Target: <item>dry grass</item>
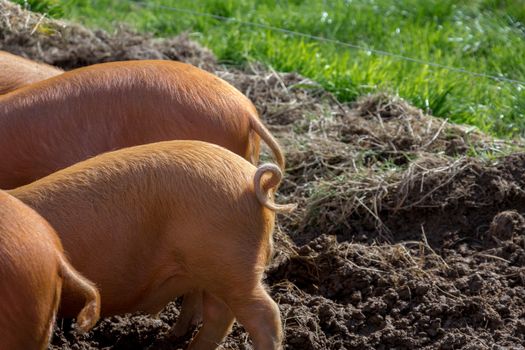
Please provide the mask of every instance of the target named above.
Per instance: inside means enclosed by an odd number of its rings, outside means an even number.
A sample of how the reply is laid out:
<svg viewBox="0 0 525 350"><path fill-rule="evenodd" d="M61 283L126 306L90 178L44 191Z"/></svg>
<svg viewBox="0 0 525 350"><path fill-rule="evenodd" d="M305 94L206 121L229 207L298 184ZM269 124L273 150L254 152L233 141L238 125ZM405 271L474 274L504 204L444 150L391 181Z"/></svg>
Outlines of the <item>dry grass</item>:
<svg viewBox="0 0 525 350"><path fill-rule="evenodd" d="M30 12L13 3L6 0L0 0L0 49L68 69L90 64L119 60L146 59L166 59L181 60L209 70L216 66L216 60L213 54L207 49L188 39L187 35L182 35L172 39L157 39L137 33L125 27L119 27L115 33L107 33L103 31L93 31L75 23L48 19L44 15Z"/></svg>

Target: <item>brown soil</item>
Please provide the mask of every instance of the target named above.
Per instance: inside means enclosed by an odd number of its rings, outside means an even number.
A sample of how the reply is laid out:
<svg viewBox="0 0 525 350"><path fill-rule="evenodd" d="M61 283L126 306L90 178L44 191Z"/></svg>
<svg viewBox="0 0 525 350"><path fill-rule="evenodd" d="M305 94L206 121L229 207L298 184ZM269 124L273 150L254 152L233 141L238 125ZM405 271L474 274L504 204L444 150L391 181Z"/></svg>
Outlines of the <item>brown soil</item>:
<svg viewBox="0 0 525 350"><path fill-rule="evenodd" d="M504 142L482 134L471 128L452 124L428 115L397 97L381 94L364 97L351 106L341 104L316 84L296 74L280 74L259 65L236 68L221 66L210 52L183 36L170 39L156 39L122 28L113 34L85 29L79 25L47 21L0 0L0 48L69 69L87 64L114 60L156 58L180 59L208 69L234 84L255 102L263 119L284 146L288 162L287 177L280 190L279 201L300 203L299 209L292 214L279 217L275 256L267 271L267 282L273 298L279 303L285 331L285 349L525 349L525 157L523 140ZM178 349L188 346L191 335L177 340L164 338L178 316L179 304L173 302L159 316L125 315L103 319L88 335L77 335L66 320L59 321L51 349ZM249 338L240 325L236 325L224 344L225 348L240 349L250 348Z"/></svg>

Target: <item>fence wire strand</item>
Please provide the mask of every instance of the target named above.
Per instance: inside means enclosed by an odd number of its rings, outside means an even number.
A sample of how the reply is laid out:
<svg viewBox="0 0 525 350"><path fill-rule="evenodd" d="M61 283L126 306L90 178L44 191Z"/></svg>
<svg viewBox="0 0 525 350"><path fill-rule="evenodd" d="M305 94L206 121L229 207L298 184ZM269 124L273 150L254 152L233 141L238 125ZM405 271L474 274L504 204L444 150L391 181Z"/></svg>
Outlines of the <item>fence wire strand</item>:
<svg viewBox="0 0 525 350"><path fill-rule="evenodd" d="M338 40L296 31L265 24L240 20L236 18L201 12L185 8L180 8L159 4L155 4L143 2L134 2L140 6L168 10L181 13L189 14L195 16L206 17L239 24L273 31L321 42L329 43L344 47L372 53L378 55L390 57L396 59L420 64L447 70L458 73L467 74L476 77L485 78L508 83L519 84L525 86L525 81L522 81L501 76L470 71L465 69L446 65L434 62L406 56L382 50L370 48L364 46Z"/></svg>

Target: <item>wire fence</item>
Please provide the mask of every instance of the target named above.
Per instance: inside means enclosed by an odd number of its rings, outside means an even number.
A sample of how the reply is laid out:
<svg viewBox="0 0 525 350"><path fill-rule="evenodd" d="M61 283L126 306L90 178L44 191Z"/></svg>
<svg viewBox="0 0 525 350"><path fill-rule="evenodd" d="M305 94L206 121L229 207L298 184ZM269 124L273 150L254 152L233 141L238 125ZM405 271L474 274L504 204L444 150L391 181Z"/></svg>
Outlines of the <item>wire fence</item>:
<svg viewBox="0 0 525 350"><path fill-rule="evenodd" d="M378 55L390 57L396 59L447 70L453 72L469 75L475 77L489 79L502 82L517 84L525 86L525 81L523 81L502 76L471 71L463 68L446 65L434 62L406 56L382 50L375 49L364 46L338 40L296 31L266 24L240 20L234 17L229 17L208 13L201 12L189 9L144 2L139 2L134 3L140 6L160 9L202 17L206 17L224 21L272 31L321 42L333 44L339 46L366 52Z"/></svg>

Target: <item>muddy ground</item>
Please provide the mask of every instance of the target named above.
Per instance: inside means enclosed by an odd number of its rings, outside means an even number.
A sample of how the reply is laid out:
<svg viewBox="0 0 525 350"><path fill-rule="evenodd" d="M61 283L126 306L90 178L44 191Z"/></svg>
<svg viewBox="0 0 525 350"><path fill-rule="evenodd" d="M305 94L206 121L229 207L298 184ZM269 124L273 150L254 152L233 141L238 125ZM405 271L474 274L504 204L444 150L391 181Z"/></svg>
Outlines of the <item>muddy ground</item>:
<svg viewBox="0 0 525 350"><path fill-rule="evenodd" d="M267 271L266 281L272 296L279 304L284 325L286 349L524 349L525 339L525 150L523 140L503 141L494 139L466 126L453 125L417 109L397 97L383 94L364 97L352 105L343 105L313 82L294 73L277 73L265 66L226 67L218 63L210 51L189 40L187 35L169 39L154 39L123 28L114 33L88 30L78 25L48 21L0 0L0 48L68 69L94 63L114 60L155 58L184 60L213 72L235 85L255 102L265 122L279 139L287 154L287 177L280 191L278 201L299 203L299 209L292 214L279 217L274 258ZM177 318L179 304L173 302L159 316L125 315L103 319L88 335L76 335L67 321L59 320L51 349L183 349L192 338L166 339L166 333ZM241 325L236 325L223 347L234 349L250 349L250 340Z"/></svg>

